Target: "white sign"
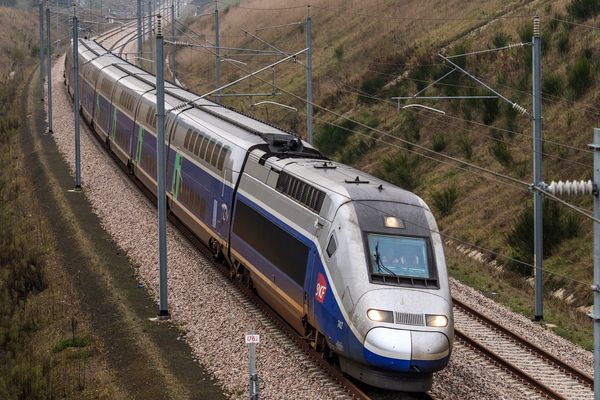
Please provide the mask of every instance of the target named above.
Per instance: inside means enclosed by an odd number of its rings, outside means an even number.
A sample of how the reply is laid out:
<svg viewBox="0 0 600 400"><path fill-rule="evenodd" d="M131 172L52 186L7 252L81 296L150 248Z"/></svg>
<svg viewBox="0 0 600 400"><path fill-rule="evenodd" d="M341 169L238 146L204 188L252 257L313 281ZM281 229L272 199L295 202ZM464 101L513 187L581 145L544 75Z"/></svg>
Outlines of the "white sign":
<svg viewBox="0 0 600 400"><path fill-rule="evenodd" d="M245 343L248 344L258 344L260 341L260 336L257 334L246 334L245 337Z"/></svg>

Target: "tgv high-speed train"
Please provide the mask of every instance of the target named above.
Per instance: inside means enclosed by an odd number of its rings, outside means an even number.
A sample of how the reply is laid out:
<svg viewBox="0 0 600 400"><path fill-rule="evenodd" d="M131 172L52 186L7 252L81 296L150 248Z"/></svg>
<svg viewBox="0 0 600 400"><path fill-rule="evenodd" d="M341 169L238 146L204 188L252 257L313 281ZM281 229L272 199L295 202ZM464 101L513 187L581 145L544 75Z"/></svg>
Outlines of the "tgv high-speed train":
<svg viewBox="0 0 600 400"><path fill-rule="evenodd" d="M211 102L172 84L166 83L166 142L156 144L156 77L109 53L94 40L80 40L79 49L81 113L96 133L141 182L156 194L156 149L159 144L167 149L167 192L169 209L218 255L226 260L234 276L246 282L291 325L340 366L343 372L370 385L402 391L424 391L430 389L433 373L447 366L453 345L453 314L444 254L434 217L425 203L415 195L353 168L329 160L297 136ZM72 95L72 61L67 57L65 67L67 84Z"/></svg>

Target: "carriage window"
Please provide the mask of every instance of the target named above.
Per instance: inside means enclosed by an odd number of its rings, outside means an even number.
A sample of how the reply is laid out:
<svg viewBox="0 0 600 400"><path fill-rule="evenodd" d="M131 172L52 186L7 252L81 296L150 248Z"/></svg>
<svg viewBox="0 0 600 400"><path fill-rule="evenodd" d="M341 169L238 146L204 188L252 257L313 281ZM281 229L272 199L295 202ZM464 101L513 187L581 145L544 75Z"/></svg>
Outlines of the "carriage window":
<svg viewBox="0 0 600 400"><path fill-rule="evenodd" d="M188 149L189 147L190 141L192 134L192 130L190 129L188 129L186 135L184 143L184 148Z"/></svg>
<svg viewBox="0 0 600 400"><path fill-rule="evenodd" d="M198 156L200 148L201 144L205 139L204 136L201 135L196 132L194 132L194 134L197 138L197 139L194 146L193 153Z"/></svg>
<svg viewBox="0 0 600 400"><path fill-rule="evenodd" d="M396 277L422 278L427 279L434 278L434 273L429 259L428 244L425 238L396 236L370 233L368 236L369 253L371 266L371 272L374 274Z"/></svg>
<svg viewBox="0 0 600 400"><path fill-rule="evenodd" d="M336 252L337 248L337 244L335 239L333 235L332 235L329 241L326 251L327 251L328 257L330 257Z"/></svg>

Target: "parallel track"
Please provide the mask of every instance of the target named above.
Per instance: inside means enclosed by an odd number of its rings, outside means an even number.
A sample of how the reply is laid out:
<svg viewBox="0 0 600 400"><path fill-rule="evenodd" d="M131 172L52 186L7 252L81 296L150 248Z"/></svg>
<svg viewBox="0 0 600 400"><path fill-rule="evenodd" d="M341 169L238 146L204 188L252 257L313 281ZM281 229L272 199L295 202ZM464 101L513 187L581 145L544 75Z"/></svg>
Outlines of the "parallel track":
<svg viewBox="0 0 600 400"><path fill-rule="evenodd" d="M547 398L555 399L592 398L593 378L575 367L571 366L517 334L456 299L453 299L455 310L455 321L458 316L458 323L455 323L455 331L456 338L483 355L527 384ZM456 327L462 321L465 326L464 330Z"/></svg>

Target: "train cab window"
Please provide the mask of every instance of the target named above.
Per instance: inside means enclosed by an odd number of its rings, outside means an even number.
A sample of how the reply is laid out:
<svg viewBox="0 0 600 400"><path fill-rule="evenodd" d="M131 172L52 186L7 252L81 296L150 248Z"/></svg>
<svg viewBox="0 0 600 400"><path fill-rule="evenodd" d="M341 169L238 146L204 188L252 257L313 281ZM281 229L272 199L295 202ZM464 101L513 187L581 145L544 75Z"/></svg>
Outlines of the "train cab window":
<svg viewBox="0 0 600 400"><path fill-rule="evenodd" d="M329 242L326 249L327 254L330 259L335 252L336 252L337 248L337 244L335 239L333 235L330 238Z"/></svg>
<svg viewBox="0 0 600 400"><path fill-rule="evenodd" d="M426 238L389 235L370 233L367 236L371 273L380 276L398 278L435 279L435 272L428 247L428 242Z"/></svg>

